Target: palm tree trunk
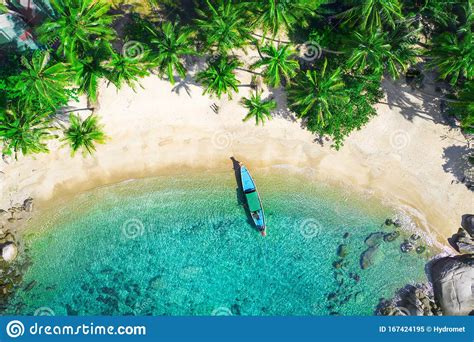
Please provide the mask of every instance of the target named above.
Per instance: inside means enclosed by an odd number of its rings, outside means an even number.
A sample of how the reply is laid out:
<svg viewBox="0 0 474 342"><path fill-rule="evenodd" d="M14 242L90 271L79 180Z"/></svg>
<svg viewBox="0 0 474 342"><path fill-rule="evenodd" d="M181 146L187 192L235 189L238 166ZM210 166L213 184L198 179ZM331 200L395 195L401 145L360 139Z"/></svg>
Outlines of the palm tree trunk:
<svg viewBox="0 0 474 342"><path fill-rule="evenodd" d="M262 74L254 71L243 68L236 68L236 70L247 72L258 76L262 76Z"/></svg>

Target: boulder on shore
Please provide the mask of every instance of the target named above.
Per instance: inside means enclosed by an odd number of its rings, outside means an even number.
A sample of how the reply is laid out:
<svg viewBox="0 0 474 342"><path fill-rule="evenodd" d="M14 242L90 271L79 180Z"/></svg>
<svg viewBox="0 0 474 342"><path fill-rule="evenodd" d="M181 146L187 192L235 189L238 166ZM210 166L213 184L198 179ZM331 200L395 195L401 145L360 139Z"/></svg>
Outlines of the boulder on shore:
<svg viewBox="0 0 474 342"><path fill-rule="evenodd" d="M474 313L474 255L460 255L462 256L445 257L435 261L431 266L430 271L433 284L434 295L441 307L444 315L468 315Z"/></svg>
<svg viewBox="0 0 474 342"><path fill-rule="evenodd" d="M456 233L449 239L448 240L453 247L459 252L462 254L474 254L474 237L473 237L463 228L459 228L458 232Z"/></svg>
<svg viewBox="0 0 474 342"><path fill-rule="evenodd" d="M16 259L18 252L16 245L12 243L8 243L10 244L6 244L2 249L2 257L5 261L10 262Z"/></svg>
<svg viewBox="0 0 474 342"><path fill-rule="evenodd" d="M474 238L474 215L470 214L466 214L462 216L461 227L469 234L471 238Z"/></svg>

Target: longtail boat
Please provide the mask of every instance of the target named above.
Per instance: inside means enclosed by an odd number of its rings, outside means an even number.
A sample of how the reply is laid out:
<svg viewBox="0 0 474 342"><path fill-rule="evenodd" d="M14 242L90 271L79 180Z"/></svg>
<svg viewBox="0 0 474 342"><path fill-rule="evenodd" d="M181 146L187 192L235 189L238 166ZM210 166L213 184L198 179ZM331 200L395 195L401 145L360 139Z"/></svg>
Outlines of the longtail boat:
<svg viewBox="0 0 474 342"><path fill-rule="evenodd" d="M257 229L261 232L262 236L266 236L266 232L265 217L261 199L254 181L249 172L247 168L242 164L240 164L240 170L242 186L245 197L250 214Z"/></svg>

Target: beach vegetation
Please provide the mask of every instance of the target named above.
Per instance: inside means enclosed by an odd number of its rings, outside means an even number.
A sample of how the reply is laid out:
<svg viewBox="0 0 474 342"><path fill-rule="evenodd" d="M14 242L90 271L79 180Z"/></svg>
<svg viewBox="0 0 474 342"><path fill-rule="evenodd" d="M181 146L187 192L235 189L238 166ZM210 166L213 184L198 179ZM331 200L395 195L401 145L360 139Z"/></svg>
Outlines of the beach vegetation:
<svg viewBox="0 0 474 342"><path fill-rule="evenodd" d="M277 106L277 102L273 99L262 99L262 91L254 91L249 98L243 97L242 102L243 106L248 110L248 113L242 121L247 121L254 118L257 126L261 123L264 124L265 120L270 120L272 117L271 113Z"/></svg>
<svg viewBox="0 0 474 342"><path fill-rule="evenodd" d="M96 149L95 144L104 144L106 140L106 136L97 116L93 114L89 115L86 119L82 120L79 115L71 113L69 117L70 126L64 130L64 137L61 139L66 142L71 148L71 155L74 156L76 152L81 151L84 156L93 154Z"/></svg>
<svg viewBox="0 0 474 342"><path fill-rule="evenodd" d="M296 75L299 68L299 62L293 57L297 54L293 47L289 45L283 45L276 47L270 44L258 49L261 55L261 59L252 65L252 69L263 68L263 75L267 84L275 88L287 83Z"/></svg>
<svg viewBox="0 0 474 342"><path fill-rule="evenodd" d="M182 61L185 56L194 55L196 53L192 46L192 32L189 28L176 24L178 23L164 22L159 29L146 26L151 35L151 62L158 67L161 75L166 75L171 83L171 84L175 84L175 74L177 74L184 79L186 75L186 69Z"/></svg>
<svg viewBox="0 0 474 342"><path fill-rule="evenodd" d="M216 95L220 99L223 94L227 94L229 99L232 98L232 92L238 92L238 87L240 83L235 74L235 70L242 64L235 57L219 56L216 57L212 57L206 69L198 73L196 78L204 87L204 94Z"/></svg>

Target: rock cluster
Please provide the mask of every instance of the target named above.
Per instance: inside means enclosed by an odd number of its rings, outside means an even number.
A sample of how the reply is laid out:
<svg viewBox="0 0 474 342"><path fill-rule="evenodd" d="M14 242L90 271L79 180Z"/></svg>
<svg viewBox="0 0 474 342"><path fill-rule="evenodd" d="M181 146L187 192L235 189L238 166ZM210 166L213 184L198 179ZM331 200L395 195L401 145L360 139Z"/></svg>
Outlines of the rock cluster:
<svg viewBox="0 0 474 342"><path fill-rule="evenodd" d="M418 284L416 285L408 285L400 291L394 299L383 301L378 307L377 314L389 316L438 316L442 315L441 310L435 299L432 291L426 284Z"/></svg>
<svg viewBox="0 0 474 342"><path fill-rule="evenodd" d="M27 266L26 258L22 258L21 248L21 244L17 237L17 228L30 217L33 210L33 198L27 198L22 204L18 204L6 209L0 209L0 299L0 312L3 312L7 307L9 299L14 292L21 284L23 274Z"/></svg>

